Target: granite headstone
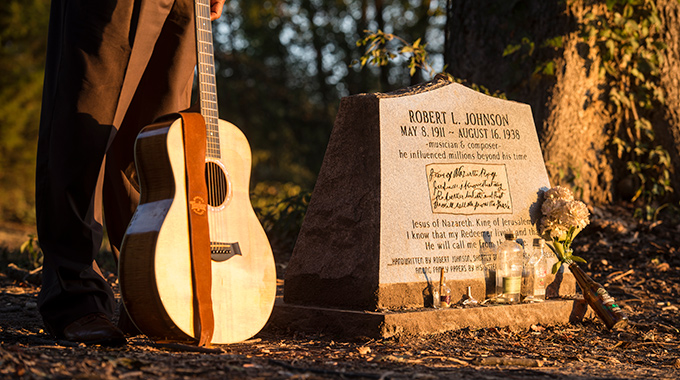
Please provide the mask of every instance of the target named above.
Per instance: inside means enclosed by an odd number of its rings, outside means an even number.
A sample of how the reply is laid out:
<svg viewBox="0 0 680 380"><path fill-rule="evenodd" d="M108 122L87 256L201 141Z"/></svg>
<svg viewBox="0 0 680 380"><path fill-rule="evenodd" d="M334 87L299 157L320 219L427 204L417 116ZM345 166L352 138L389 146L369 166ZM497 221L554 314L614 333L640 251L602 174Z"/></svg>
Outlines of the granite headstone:
<svg viewBox="0 0 680 380"><path fill-rule="evenodd" d="M416 308L426 306L428 285L437 284L442 269L453 292L453 302L460 301L469 285L476 299L485 299L484 262L494 259L491 247L498 246L506 232L513 232L530 250L533 239L538 237L536 227L540 212L539 201L542 192L550 187L530 107L524 104L485 95L442 77L426 84L387 94L363 94L343 98L310 204L285 276L284 299L286 303L369 310ZM551 277L551 293L574 293L574 283L558 275L558 281Z"/></svg>

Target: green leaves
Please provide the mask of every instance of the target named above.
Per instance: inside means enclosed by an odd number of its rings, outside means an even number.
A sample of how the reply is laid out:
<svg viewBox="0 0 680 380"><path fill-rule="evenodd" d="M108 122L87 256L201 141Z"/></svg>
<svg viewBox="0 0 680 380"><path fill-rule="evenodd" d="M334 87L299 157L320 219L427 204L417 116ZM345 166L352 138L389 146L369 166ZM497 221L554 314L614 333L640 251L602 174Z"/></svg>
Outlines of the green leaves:
<svg viewBox="0 0 680 380"><path fill-rule="evenodd" d="M33 269L37 268L41 266L43 261L43 254L41 249L36 235L30 234L28 240L23 243L20 248L20 252L27 255L29 259Z"/></svg>
<svg viewBox="0 0 680 380"><path fill-rule="evenodd" d="M556 275L563 263L568 265L574 262L587 263L586 260L579 256L573 255L573 251L571 247L573 240L580 231L572 226L564 239L560 240L556 238L551 241L553 242L546 245L556 254L558 261L552 266L552 273Z"/></svg>
<svg viewBox="0 0 680 380"><path fill-rule="evenodd" d="M664 51L666 47L661 36L663 25L654 1L650 0L606 0L607 11L598 15L593 12L583 18L580 35L587 41L594 39L601 58L599 72L601 78L609 84L609 107L615 121L611 126L611 146L623 162L630 175L637 179L638 187L632 201L640 200L648 209L650 204L659 206L673 190L670 185L670 178L674 175L668 152L661 145L654 133L654 128L650 120L653 109L665 103L665 94L659 84L660 68L664 61Z"/></svg>
<svg viewBox="0 0 680 380"><path fill-rule="evenodd" d="M561 267L563 263L562 261L558 261L553 265L552 270L551 269L552 274L556 274L559 270Z"/></svg>
<svg viewBox="0 0 680 380"><path fill-rule="evenodd" d="M581 257L572 254L573 251L570 249L558 254L559 250L555 249L549 245L548 245L553 251L557 253L558 258L558 262L555 263L552 268L552 273L556 274L559 270L563 263L564 264L568 265L574 262L587 263L587 261ZM555 241L553 243L556 247L559 242Z"/></svg>
<svg viewBox="0 0 680 380"><path fill-rule="evenodd" d="M387 33L381 30L374 32L365 29L365 37L356 42L357 47L367 46L365 52L360 58L359 62L362 67L367 65L378 66L386 66L392 61L398 58L406 58L410 76L415 75L417 69L421 69L432 77L437 74L428 61L429 55L426 49L427 44L422 44L420 37L414 43L409 43L405 40L395 35Z"/></svg>
<svg viewBox="0 0 680 380"><path fill-rule="evenodd" d="M571 256L568 256L568 259L572 261L583 263L587 263L588 262L584 259L578 256L573 255L569 255Z"/></svg>
<svg viewBox="0 0 680 380"><path fill-rule="evenodd" d="M586 263L588 262L584 259L578 256L572 255L565 256L564 260L560 260L553 265L552 270L552 274L556 274L560 269L563 264L569 265L570 264L574 262Z"/></svg>

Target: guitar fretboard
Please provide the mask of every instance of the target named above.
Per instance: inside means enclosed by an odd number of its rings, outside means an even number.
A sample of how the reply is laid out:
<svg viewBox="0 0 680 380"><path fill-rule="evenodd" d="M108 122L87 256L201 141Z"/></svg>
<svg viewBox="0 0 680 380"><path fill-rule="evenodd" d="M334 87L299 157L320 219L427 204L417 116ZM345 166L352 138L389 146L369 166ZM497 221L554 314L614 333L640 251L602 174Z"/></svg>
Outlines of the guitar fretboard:
<svg viewBox="0 0 680 380"><path fill-rule="evenodd" d="M218 123L219 118L216 85L213 42L212 33L212 27L210 17L210 5L209 0L195 0L195 15L197 46L197 59L199 94L201 113L205 120L207 140L206 145L206 155L211 158L220 158L220 147Z"/></svg>

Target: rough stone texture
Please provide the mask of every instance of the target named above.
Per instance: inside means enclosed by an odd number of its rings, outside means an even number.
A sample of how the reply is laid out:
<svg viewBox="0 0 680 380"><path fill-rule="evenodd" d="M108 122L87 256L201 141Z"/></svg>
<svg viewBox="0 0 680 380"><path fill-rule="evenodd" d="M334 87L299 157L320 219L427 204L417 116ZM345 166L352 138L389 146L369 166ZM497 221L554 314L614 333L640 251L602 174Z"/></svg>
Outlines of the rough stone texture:
<svg viewBox="0 0 680 380"><path fill-rule="evenodd" d="M501 306L479 306L463 308L435 309L422 309L410 311L388 312L379 312L348 310L285 304L281 302L276 303L268 325L270 327L299 331L330 334L345 337L388 338L399 334L420 335L438 333L466 328L475 329L494 327L509 327L516 330L528 328L533 325L549 325L581 321L585 318L593 318L594 314L583 300L550 300L542 303Z"/></svg>
<svg viewBox="0 0 680 380"><path fill-rule="evenodd" d="M378 283L380 208L379 125L378 98L373 95L360 95L346 98L341 102L337 117L324 160L305 218L313 223L304 223L293 254L294 258L288 264L285 292L286 301L292 303L310 303L370 309L376 308L376 292Z"/></svg>

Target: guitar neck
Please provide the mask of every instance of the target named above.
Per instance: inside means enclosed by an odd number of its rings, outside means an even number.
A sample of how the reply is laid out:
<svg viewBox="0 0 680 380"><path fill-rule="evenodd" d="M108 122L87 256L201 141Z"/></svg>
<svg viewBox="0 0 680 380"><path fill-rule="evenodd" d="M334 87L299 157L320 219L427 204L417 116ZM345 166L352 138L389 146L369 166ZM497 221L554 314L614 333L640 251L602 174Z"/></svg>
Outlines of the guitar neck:
<svg viewBox="0 0 680 380"><path fill-rule="evenodd" d="M195 0L195 17L197 52L197 63L199 95L201 114L205 118L207 139L206 152L206 156L214 158L220 158L220 147L218 123L219 116L217 99L212 26L210 18L210 0Z"/></svg>

